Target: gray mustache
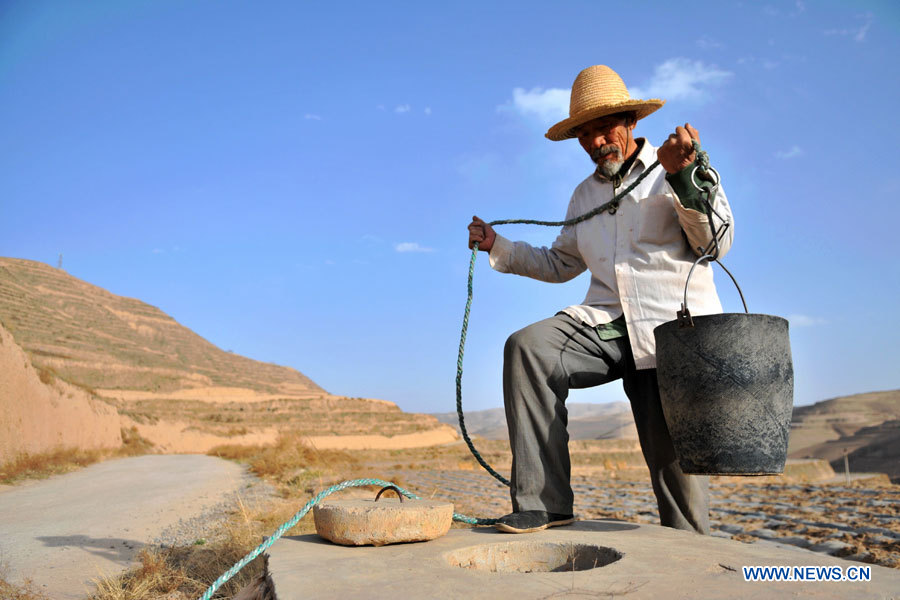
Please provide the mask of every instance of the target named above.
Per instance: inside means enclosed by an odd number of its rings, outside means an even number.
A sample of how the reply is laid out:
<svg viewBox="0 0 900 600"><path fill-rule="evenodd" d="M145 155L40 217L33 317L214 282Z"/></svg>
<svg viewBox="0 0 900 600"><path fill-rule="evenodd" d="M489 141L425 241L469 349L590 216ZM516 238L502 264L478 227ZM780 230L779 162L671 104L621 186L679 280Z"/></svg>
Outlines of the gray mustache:
<svg viewBox="0 0 900 600"><path fill-rule="evenodd" d="M612 144L608 144L591 150L590 156L595 162L600 159L600 158L614 153L617 157L621 157L621 153L620 149L616 146Z"/></svg>

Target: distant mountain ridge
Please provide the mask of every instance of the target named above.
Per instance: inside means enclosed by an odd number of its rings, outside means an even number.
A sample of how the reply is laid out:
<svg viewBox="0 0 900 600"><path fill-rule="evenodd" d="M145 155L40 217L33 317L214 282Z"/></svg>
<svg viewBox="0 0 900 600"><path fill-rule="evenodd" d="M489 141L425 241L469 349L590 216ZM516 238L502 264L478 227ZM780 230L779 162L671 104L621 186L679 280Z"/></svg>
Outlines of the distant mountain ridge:
<svg viewBox="0 0 900 600"><path fill-rule="evenodd" d="M843 457L846 450L852 472L866 471L886 473L894 482L900 481L900 390L888 390L853 395L826 400L809 406L794 407L790 435L789 458L817 458L827 460L836 471L843 472Z"/></svg>
<svg viewBox="0 0 900 600"><path fill-rule="evenodd" d="M568 428L571 440L607 439L638 439L629 403L624 402L612 402L608 403L567 403L568 415ZM499 440L509 439L504 408L494 408L477 411L465 411L465 421L467 430L470 435L477 435L486 439ZM432 414L440 421L458 428L458 417L456 412Z"/></svg>
<svg viewBox="0 0 900 600"><path fill-rule="evenodd" d="M888 390L834 398L811 405L794 407L792 419L788 457L795 459L811 458L828 461L836 472L843 472L843 457L846 450L852 472L884 472L895 482L900 482L900 390ZM569 432L571 440L614 439L637 439L630 407L625 401L604 404L572 403L567 405L569 412ZM494 440L508 440L505 413L501 407L486 410L464 412L468 434ZM442 422L458 428L457 412L433 414Z"/></svg>
<svg viewBox="0 0 900 600"><path fill-rule="evenodd" d="M157 308L136 299L118 296L43 263L22 259L0 258L0 321L30 355L35 368L50 369L67 381L84 387L169 392L181 389L212 386L242 388L264 393L320 396L328 393L309 378L292 368L257 361L219 349Z"/></svg>

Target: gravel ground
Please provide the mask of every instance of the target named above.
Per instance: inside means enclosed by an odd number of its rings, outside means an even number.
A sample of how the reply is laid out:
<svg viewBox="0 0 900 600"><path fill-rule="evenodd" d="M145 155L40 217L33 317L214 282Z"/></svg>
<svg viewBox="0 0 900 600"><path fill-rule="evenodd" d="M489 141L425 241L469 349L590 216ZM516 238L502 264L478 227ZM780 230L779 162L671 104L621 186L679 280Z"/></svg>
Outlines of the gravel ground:
<svg viewBox="0 0 900 600"><path fill-rule="evenodd" d="M262 505L277 495L276 489L271 485L257 478L251 474L245 473L240 489L223 495L221 501L186 519L182 519L163 530L148 543L161 548L191 545L201 540L214 541L224 534L221 525L227 520L228 514L232 513L241 504L249 508Z"/></svg>

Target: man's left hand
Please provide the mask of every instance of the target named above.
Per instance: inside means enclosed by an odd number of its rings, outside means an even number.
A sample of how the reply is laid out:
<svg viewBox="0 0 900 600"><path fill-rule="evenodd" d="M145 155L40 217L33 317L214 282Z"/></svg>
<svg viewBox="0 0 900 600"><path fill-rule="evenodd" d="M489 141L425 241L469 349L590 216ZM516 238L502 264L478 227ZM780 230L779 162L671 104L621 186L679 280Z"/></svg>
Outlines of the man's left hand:
<svg viewBox="0 0 900 600"><path fill-rule="evenodd" d="M692 163L695 159L695 153L693 149L692 140L700 141L698 131L687 122L684 127L678 126L674 133L670 135L657 152L657 156L660 163L669 174L677 173Z"/></svg>

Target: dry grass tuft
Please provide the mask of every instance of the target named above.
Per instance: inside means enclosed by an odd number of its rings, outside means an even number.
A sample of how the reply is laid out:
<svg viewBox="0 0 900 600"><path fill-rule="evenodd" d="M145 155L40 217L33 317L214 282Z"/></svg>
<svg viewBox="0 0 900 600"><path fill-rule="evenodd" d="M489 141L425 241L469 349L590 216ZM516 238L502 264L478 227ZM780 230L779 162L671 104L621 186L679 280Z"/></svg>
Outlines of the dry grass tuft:
<svg viewBox="0 0 900 600"><path fill-rule="evenodd" d="M283 492L289 493L301 490L307 493L308 484L317 480L320 482L352 472L359 467L359 460L351 453L338 450L319 450L308 444L303 436L292 434L282 434L273 445L261 446L222 445L211 449L208 454L214 456L239 461L248 464L252 472L279 485Z"/></svg>
<svg viewBox="0 0 900 600"><path fill-rule="evenodd" d="M140 436L136 427L132 426L131 428L122 428L121 433L123 444L117 455L126 456L135 456L153 453L154 449L154 445L144 438Z"/></svg>
<svg viewBox="0 0 900 600"><path fill-rule="evenodd" d="M220 576L261 543L264 535L269 535L279 525L288 520L297 509L296 503L279 499L259 508L249 508L240 501L217 537L205 544L156 549L143 549L138 557L139 566L120 576L103 578L95 581L98 589L89 600L153 600L161 598L168 600L185 600L198 597ZM257 581L265 568L265 557L258 557L222 586L213 598L231 598L245 587ZM314 530L310 519L305 519L291 533L306 533Z"/></svg>
<svg viewBox="0 0 900 600"><path fill-rule="evenodd" d="M164 553L145 550L140 552L137 558L140 562L140 566L116 578L101 578L95 581L98 590L90 597L94 599L115 600L147 600L164 597L178 598L172 594L189 584L190 580L184 569L173 563L169 564Z"/></svg>
<svg viewBox="0 0 900 600"><path fill-rule="evenodd" d="M42 383L46 385L50 385L57 379L58 375L52 367L40 366L36 368L39 378Z"/></svg>
<svg viewBox="0 0 900 600"><path fill-rule="evenodd" d="M97 462L107 459L147 454L153 451L153 444L138 435L136 428L122 429L123 446L115 449L83 449L63 447L40 453L21 453L9 462L0 464L0 484L11 484L28 479L40 479L59 474L70 472Z"/></svg>
<svg viewBox="0 0 900 600"><path fill-rule="evenodd" d="M50 600L48 596L35 589L33 582L27 579L22 586L11 584L0 576L0 597L4 600Z"/></svg>
<svg viewBox="0 0 900 600"><path fill-rule="evenodd" d="M23 453L7 463L0 464L0 483L11 484L24 479L45 478L51 475L69 472L96 462L109 455L111 451L99 450L84 450L72 448L58 448L52 451L41 453Z"/></svg>
<svg viewBox="0 0 900 600"><path fill-rule="evenodd" d="M151 550L142 550L138 558L140 565L122 576L96 579L97 590L89 600L155 600L161 598L169 600L185 600L198 597L223 573L258 544L258 540L251 544L242 544L239 540L229 539L214 544ZM217 591L213 598L232 597L259 574L263 568L262 559L258 558L249 564Z"/></svg>

